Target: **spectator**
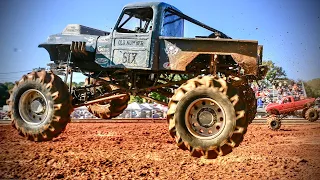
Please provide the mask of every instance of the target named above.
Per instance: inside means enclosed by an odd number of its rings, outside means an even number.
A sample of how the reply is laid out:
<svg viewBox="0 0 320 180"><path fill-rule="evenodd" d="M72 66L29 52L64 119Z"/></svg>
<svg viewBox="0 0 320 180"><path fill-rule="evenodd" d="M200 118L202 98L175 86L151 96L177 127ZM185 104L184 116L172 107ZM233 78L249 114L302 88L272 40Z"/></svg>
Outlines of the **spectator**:
<svg viewBox="0 0 320 180"><path fill-rule="evenodd" d="M160 117L157 113L153 112L152 118L159 118Z"/></svg>
<svg viewBox="0 0 320 180"><path fill-rule="evenodd" d="M257 104L258 108L263 108L263 102L261 96L259 99L258 97Z"/></svg>

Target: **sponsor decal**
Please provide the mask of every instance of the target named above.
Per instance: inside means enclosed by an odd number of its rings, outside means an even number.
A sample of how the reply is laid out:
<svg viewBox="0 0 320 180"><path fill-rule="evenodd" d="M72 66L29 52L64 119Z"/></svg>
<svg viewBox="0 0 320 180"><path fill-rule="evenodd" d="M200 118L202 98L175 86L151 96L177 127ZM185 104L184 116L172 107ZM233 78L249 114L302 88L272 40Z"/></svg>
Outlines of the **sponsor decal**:
<svg viewBox="0 0 320 180"><path fill-rule="evenodd" d="M178 53L179 49L176 45L169 43L168 44L166 47L165 52L169 55L174 55Z"/></svg>
<svg viewBox="0 0 320 180"><path fill-rule="evenodd" d="M163 64L163 67L166 69L170 69L170 64L171 63L167 62Z"/></svg>
<svg viewBox="0 0 320 180"><path fill-rule="evenodd" d="M106 52L107 51L107 47L105 46L98 46L97 50L100 52Z"/></svg>
<svg viewBox="0 0 320 180"><path fill-rule="evenodd" d="M143 47L145 43L144 41L140 40L136 40L132 39L132 40L119 39L117 42L117 45L122 46L134 46Z"/></svg>

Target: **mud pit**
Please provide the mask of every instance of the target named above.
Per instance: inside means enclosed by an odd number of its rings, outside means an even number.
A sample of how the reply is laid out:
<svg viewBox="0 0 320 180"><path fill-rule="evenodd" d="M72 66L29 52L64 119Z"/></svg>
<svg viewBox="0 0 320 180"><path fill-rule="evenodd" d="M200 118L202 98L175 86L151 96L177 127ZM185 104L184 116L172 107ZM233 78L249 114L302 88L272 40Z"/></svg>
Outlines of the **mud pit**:
<svg viewBox="0 0 320 180"><path fill-rule="evenodd" d="M167 124L163 123L71 123L60 137L50 142L38 143L30 142L19 136L15 130L8 125L0 126L0 179L7 178L21 178L25 179L48 178L63 178L72 179L76 178L107 179L213 179L221 178L226 179L268 179L272 178L291 179L320 179L320 124L308 125L283 125L280 131L276 132L269 130L266 125L250 125L248 131L242 144L229 155L213 160L198 159L190 156L188 152L177 149L167 131Z"/></svg>

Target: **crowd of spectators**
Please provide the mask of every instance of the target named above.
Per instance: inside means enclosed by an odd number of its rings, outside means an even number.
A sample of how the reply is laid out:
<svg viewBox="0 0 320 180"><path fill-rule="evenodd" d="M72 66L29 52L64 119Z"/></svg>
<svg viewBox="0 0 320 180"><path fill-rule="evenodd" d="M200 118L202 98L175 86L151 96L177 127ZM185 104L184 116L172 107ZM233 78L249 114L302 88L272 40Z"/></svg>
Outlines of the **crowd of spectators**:
<svg viewBox="0 0 320 180"><path fill-rule="evenodd" d="M252 89L254 90L257 100L258 109L259 108L264 108L267 104L272 103L280 103L280 102L283 97L292 96L297 100L304 99L306 96L303 84L302 82L296 82L289 80L276 80L273 84L272 86L260 86L260 87L256 84L252 84Z"/></svg>
<svg viewBox="0 0 320 180"><path fill-rule="evenodd" d="M134 107L132 106L134 103L132 103L128 105L128 106L117 118L164 118L166 117L167 107L165 107L159 104L150 104L146 103L140 104L136 103L139 107ZM82 107L76 108L71 115L72 120L73 119L88 119L97 118L92 114L88 111L87 107L83 106Z"/></svg>
<svg viewBox="0 0 320 180"><path fill-rule="evenodd" d="M81 108L76 108L71 115L71 118L74 119L88 119L97 118L89 112L86 107L79 107Z"/></svg>

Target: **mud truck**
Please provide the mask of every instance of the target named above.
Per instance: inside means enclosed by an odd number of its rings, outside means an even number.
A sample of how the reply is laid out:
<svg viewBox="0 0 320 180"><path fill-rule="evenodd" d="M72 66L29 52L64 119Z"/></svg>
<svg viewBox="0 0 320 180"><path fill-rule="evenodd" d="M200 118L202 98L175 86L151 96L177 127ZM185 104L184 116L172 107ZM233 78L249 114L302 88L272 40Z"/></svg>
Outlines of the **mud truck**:
<svg viewBox="0 0 320 180"><path fill-rule="evenodd" d="M295 115L295 114L298 110L302 110L302 117L306 119L311 122L315 121L319 118L319 114L318 109L314 108L315 102L315 98L309 98L301 100L297 100L292 96L286 96L288 97L283 97L280 102L281 103L271 103L266 106L266 110L269 116L267 118L267 123L269 128L273 130L278 130L281 126L281 120L289 115Z"/></svg>
<svg viewBox="0 0 320 180"><path fill-rule="evenodd" d="M116 117L127 107L130 95L139 96L168 106L167 119L170 134L181 149L190 151L191 155L196 157L215 158L229 153L240 144L256 112L256 100L253 92L249 85L251 81L262 79L268 69L262 65L262 48L257 41L247 40L235 40L223 33L186 15L170 4L161 3L138 3L126 5L123 9L111 33L76 24L69 24L60 34L50 35L46 41L38 46L48 51L51 62L49 71L30 72L17 81L7 102L11 107L12 124L21 135L32 141L48 141L62 133L70 121L70 115L74 107L87 106L90 112L101 118L108 119ZM184 24L185 20L213 32L211 35L191 38L184 38ZM85 85L81 87L72 87L73 72L80 72L87 77ZM158 101L150 96L150 92L156 92L169 98L168 103ZM58 75L64 75L61 79Z"/></svg>

